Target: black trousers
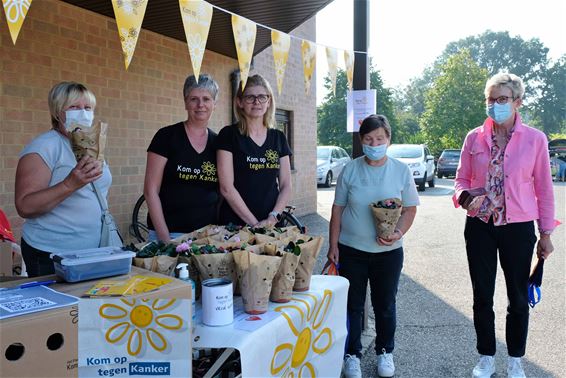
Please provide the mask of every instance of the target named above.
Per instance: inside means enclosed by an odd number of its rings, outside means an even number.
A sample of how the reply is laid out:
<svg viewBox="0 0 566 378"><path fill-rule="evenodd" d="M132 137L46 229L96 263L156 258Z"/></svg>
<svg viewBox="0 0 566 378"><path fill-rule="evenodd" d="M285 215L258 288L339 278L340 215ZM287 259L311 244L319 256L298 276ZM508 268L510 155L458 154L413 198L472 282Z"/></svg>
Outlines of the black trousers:
<svg viewBox="0 0 566 378"><path fill-rule="evenodd" d="M528 331L529 309L528 302L528 281L534 246L537 239L535 233L533 222L512 223L501 226L494 226L492 220L486 223L476 218L467 217L464 234L470 275L473 289L473 306L474 322L477 338L477 349L480 354L493 356L496 351L495 322L495 314L493 310L493 300L495 288L498 255L505 278L508 302L506 321L506 340L509 357L521 357L525 354L525 350Z"/></svg>
<svg viewBox="0 0 566 378"><path fill-rule="evenodd" d="M31 246L22 238L21 241L21 246L22 256L26 266L28 277L34 277L44 275L54 274L55 273L53 261L50 257L50 253L45 251L39 250Z"/></svg>
<svg viewBox="0 0 566 378"><path fill-rule="evenodd" d="M394 350L394 339L396 327L396 297L400 275L403 264L403 249L399 248L391 251L380 253L371 253L362 251L343 245L339 244L340 275L348 279L350 284L348 294L348 318L349 322L348 341L346 348L346 353L361 358L361 339L363 316L368 280L370 284L372 306L375 314L376 330L375 350L380 355L383 348L388 354Z"/></svg>

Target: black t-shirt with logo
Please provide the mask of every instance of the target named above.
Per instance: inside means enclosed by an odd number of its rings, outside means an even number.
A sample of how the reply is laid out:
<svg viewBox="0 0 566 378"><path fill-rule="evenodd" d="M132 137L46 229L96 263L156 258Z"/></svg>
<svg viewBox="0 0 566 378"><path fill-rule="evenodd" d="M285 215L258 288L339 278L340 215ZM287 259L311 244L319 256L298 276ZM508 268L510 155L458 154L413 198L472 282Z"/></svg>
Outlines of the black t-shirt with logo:
<svg viewBox="0 0 566 378"><path fill-rule="evenodd" d="M163 210L164 218L170 232L178 232L187 233L207 225L216 223L217 205L219 198L216 162L216 144L217 134L208 128L208 140L204 151L199 154L191 145L182 122L162 128L156 133L147 151L152 152L167 158L159 194ZM154 229L149 214L148 217L148 225L150 229Z"/></svg>
<svg viewBox="0 0 566 378"><path fill-rule="evenodd" d="M258 146L250 137L241 134L236 124L222 128L217 139L217 148L231 152L233 157L234 177L234 185L250 210L258 220L266 219L275 205L279 193L278 178L280 167L279 158L293 154L292 153L285 136L280 130L268 129L266 140L262 146ZM231 208L226 200L221 205L219 218L221 224L227 224L231 222L235 224L246 224Z"/></svg>

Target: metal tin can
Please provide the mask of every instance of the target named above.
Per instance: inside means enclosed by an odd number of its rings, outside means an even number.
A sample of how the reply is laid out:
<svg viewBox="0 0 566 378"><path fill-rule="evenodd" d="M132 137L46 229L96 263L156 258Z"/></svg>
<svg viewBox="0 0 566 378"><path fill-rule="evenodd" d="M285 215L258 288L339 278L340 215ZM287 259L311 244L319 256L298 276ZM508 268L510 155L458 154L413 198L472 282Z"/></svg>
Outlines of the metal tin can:
<svg viewBox="0 0 566 378"><path fill-rule="evenodd" d="M202 281L202 316L203 324L210 326L222 326L230 324L233 322L233 286L230 280L223 278L215 278Z"/></svg>

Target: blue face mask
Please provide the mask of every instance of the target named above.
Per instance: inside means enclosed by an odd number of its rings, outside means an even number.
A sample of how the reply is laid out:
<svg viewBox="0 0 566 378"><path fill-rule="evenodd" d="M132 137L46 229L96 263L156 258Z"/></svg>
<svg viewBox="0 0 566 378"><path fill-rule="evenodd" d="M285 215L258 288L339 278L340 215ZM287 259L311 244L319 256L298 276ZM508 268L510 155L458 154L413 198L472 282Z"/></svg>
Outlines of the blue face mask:
<svg viewBox="0 0 566 378"><path fill-rule="evenodd" d="M362 149L365 156L369 159L373 161L377 161L383 158L386 154L387 148L387 144L383 144L376 146L369 146L371 145L362 144Z"/></svg>
<svg viewBox="0 0 566 378"><path fill-rule="evenodd" d="M510 101L504 104L499 104L495 102L492 104L488 104L486 107L486 114L495 121L496 124L501 124L507 120L512 116L512 110Z"/></svg>

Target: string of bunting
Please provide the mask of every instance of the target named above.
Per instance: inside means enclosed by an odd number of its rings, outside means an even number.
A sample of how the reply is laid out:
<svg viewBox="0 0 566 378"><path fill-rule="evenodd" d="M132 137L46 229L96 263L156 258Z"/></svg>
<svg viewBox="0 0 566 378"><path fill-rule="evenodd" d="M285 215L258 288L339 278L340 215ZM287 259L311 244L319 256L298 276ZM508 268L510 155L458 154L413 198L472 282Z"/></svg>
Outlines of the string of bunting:
<svg viewBox="0 0 566 378"><path fill-rule="evenodd" d="M339 49L317 43L290 35L253 21L202 0L179 0L179 5L188 48L194 75L198 80L206 46L212 18L213 8L231 15L232 28L241 76L242 87L245 87L249 73L256 38L257 26L271 31L272 48L277 85L279 96L282 91L287 61L291 45L291 39L297 39L301 41L301 49L305 88L305 93L309 96L313 74L316 66L316 53L318 47L325 47L329 73L333 92L335 94ZM126 70L128 69L134 54L148 2L150 0L111 0L114 12ZM14 45L16 41L33 0L2 0L10 34ZM347 77L349 91L352 87L354 65L354 52L365 53L352 50L343 50L343 56Z"/></svg>

